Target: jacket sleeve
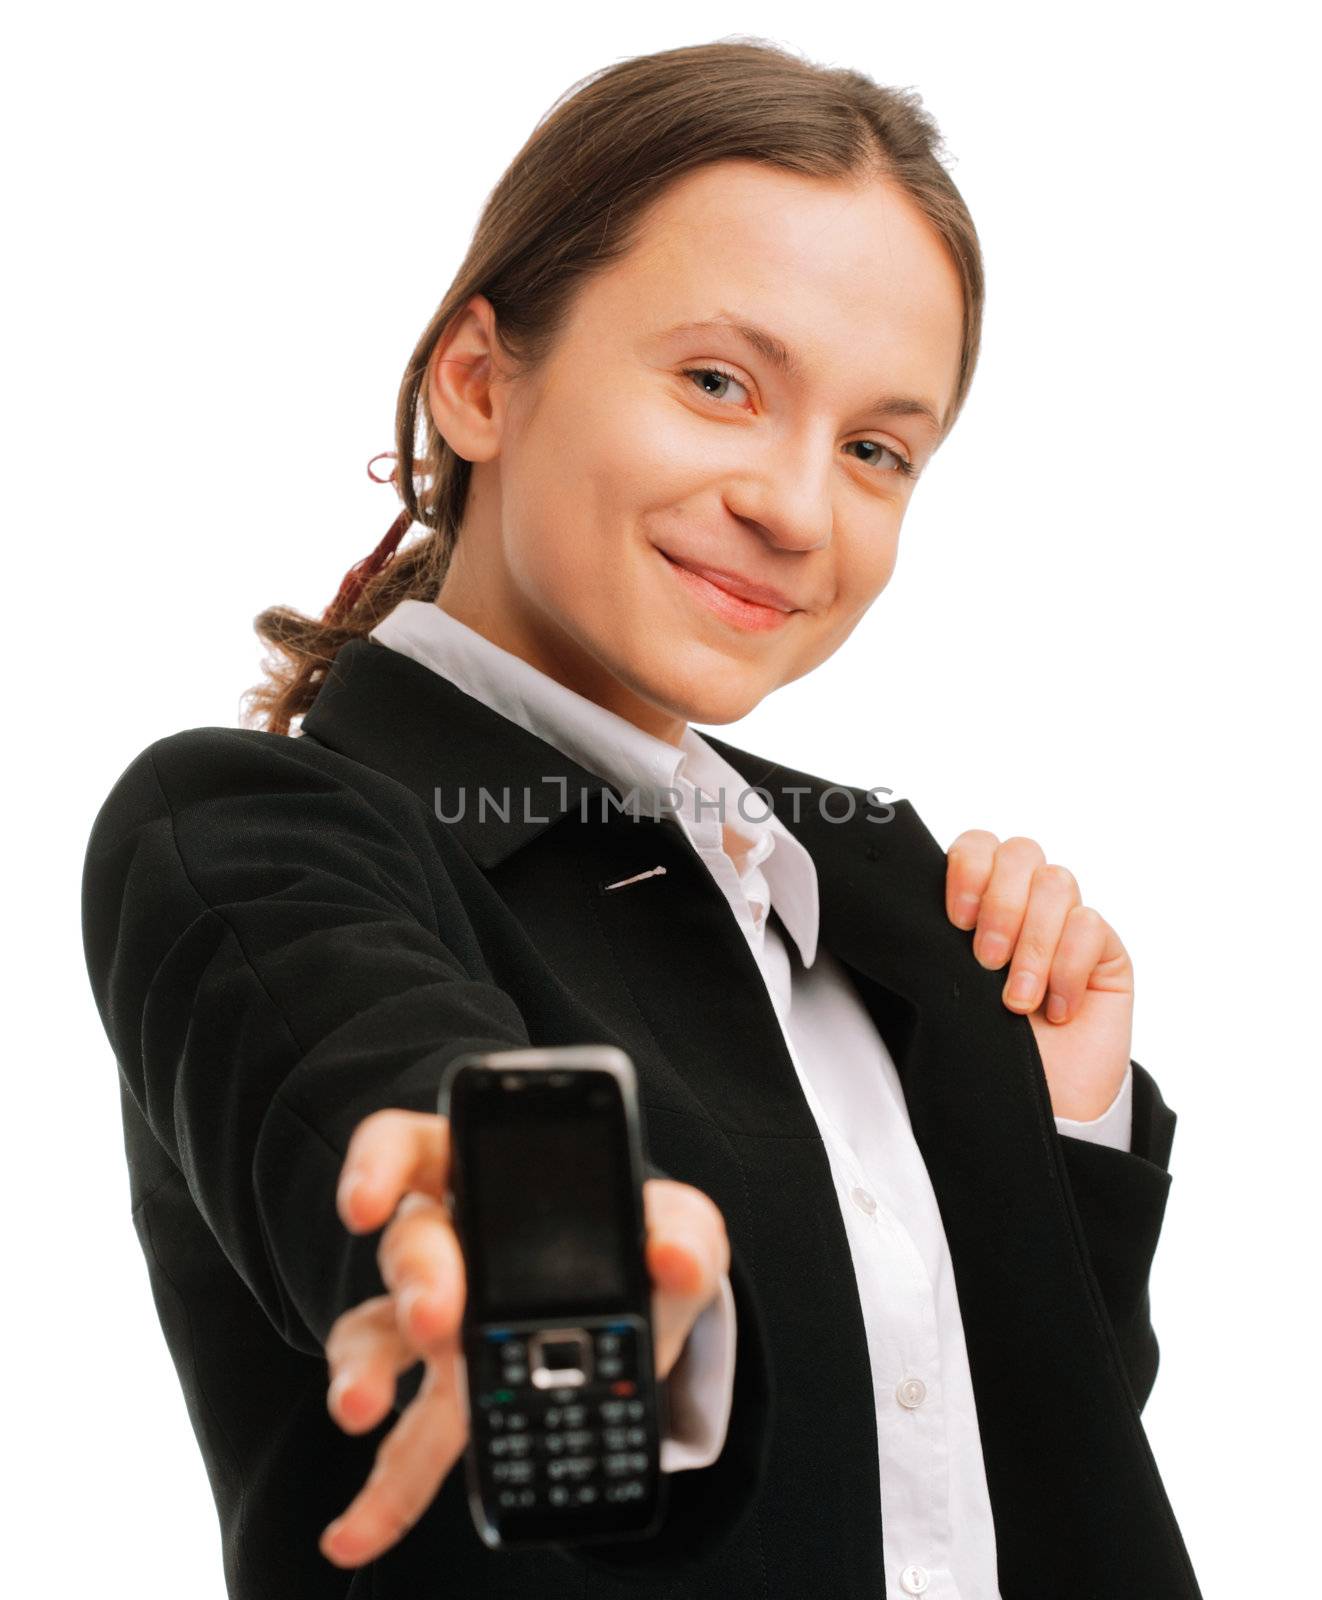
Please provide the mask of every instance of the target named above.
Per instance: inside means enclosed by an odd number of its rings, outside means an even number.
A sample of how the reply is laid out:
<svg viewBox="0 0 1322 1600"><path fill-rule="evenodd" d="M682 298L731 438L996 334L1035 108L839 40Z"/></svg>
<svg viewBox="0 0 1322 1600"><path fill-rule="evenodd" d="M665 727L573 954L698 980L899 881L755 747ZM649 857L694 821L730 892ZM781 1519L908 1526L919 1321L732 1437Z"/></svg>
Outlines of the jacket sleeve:
<svg viewBox="0 0 1322 1600"><path fill-rule="evenodd" d="M385 1106L434 1112L441 1074L455 1055L531 1044L516 1000L492 980L457 893L443 873L426 874L421 861L445 845L403 789L397 805L367 796L344 775L342 758L312 760L285 737L248 730L194 729L155 742L125 769L95 818L84 861L82 910L85 953L95 999L128 1090L226 1255L280 1335L294 1348L319 1357L338 1314L384 1289L376 1261L378 1235L353 1236L339 1222L334 1193L349 1138L363 1117ZM592 1561L656 1571L726 1537L752 1495L765 1431L762 1403L767 1386L757 1314L741 1259L731 1269L742 1344L727 1446L712 1466L677 1474L666 1523L655 1537L593 1548Z"/></svg>
<svg viewBox="0 0 1322 1600"><path fill-rule="evenodd" d="M1150 1314L1149 1278L1170 1188L1169 1162L1177 1117L1166 1105L1152 1076L1140 1065L1133 1061L1131 1146L1126 1150L1069 1136L1060 1139L1064 1163L1092 1262L1140 1411L1154 1385L1160 1353Z"/></svg>

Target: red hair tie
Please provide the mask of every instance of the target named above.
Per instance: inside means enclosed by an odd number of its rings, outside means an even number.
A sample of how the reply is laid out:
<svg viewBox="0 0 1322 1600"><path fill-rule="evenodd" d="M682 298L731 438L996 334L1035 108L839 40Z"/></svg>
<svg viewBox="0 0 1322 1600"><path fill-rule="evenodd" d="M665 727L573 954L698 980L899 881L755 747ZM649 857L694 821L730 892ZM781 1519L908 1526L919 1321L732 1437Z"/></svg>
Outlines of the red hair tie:
<svg viewBox="0 0 1322 1600"><path fill-rule="evenodd" d="M393 556L400 541L414 519L412 513L405 507L372 552L348 569L334 598L322 615L322 622L328 624L342 622L351 612L368 580L381 570ZM372 470L374 463L381 459L397 459L395 452L382 452L370 459L366 468L369 476L376 483L396 483L397 467L392 469L388 477L378 477Z"/></svg>

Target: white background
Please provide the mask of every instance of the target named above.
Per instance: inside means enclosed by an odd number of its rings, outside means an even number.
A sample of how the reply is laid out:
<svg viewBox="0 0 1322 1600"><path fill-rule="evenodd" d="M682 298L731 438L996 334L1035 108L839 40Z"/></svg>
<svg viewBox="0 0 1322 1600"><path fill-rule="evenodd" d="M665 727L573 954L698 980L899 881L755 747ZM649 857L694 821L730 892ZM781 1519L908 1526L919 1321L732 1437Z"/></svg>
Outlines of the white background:
<svg viewBox="0 0 1322 1600"><path fill-rule="evenodd" d="M5 54L4 514L11 735L6 1163L10 1305L1 1393L17 1494L6 1566L15 1594L73 1594L129 1569L137 1596L223 1595L215 1514L130 1222L115 1073L82 966L77 894L86 832L111 782L145 743L186 726L235 723L261 654L250 619L277 600L317 612L394 517L394 492L368 483L366 458L391 446L395 392L408 354L458 266L486 194L541 115L575 80L624 56L746 32L919 91L941 125L986 252L989 302L982 360L965 413L916 492L892 583L839 656L723 733L804 769L909 796L943 846L970 825L1035 837L1122 935L1138 973L1134 1049L1178 1114L1171 1197L1151 1288L1163 1362L1144 1422L1207 1597L1311 1589L1318 1407L1315 1255L1318 839L1311 808L1316 729L1317 311L1315 88L1287 6L735 5L671 1L659 21L621 9L368 6L42 6L11 19Z"/></svg>

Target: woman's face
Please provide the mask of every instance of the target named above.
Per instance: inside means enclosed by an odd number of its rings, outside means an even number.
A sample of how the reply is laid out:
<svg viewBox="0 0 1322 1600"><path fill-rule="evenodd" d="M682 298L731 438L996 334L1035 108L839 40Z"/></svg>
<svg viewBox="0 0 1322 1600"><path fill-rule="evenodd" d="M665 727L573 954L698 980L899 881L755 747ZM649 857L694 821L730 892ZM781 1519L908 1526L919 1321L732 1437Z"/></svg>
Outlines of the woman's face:
<svg viewBox="0 0 1322 1600"><path fill-rule="evenodd" d="M478 295L449 327L430 365L428 396L437 428L474 469L465 518L438 603L448 612L591 699L674 742L688 721L721 725L745 715L768 693L808 672L839 648L890 578L914 478L932 455L955 387L962 334L960 281L943 245L909 199L887 181L839 185L741 161L707 166L677 182L653 208L641 240L625 258L584 284L549 359L535 373L504 382L490 303ZM732 600L723 584L739 580L777 593L772 606ZM736 323L764 330L789 351L789 372L766 341L739 333Z"/></svg>

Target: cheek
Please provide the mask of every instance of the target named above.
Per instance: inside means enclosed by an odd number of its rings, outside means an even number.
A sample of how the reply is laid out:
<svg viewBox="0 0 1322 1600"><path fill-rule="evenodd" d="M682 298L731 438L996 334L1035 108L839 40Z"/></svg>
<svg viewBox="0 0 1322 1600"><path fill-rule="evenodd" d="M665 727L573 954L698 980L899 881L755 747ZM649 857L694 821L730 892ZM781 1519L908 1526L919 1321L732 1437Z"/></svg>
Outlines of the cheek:
<svg viewBox="0 0 1322 1600"><path fill-rule="evenodd" d="M605 417L588 416L564 434L560 450L540 452L536 464L528 457L517 512L512 502L506 511L512 559L524 581L555 601L556 612L573 614L588 609L598 628L627 627L633 610L653 604L661 570L651 547L684 521L685 509L705 483L701 461L695 461L691 435L654 409L636 404Z"/></svg>
<svg viewBox="0 0 1322 1600"><path fill-rule="evenodd" d="M804 658L806 671L828 658L845 642L889 581L896 565L899 517L883 528L871 528L867 537L850 542L849 548L840 550L835 568L835 590L832 604L818 620Z"/></svg>
<svg viewBox="0 0 1322 1600"><path fill-rule="evenodd" d="M623 383L615 404L604 410L600 407L578 422L575 448L579 482L591 513L598 518L601 531L618 538L639 537L639 524L682 504L710 480L713 460L702 453L702 436L682 407L653 392L628 391Z"/></svg>
<svg viewBox="0 0 1322 1600"><path fill-rule="evenodd" d="M529 432L520 440L518 482L510 486L504 511L513 537L521 542L524 529L540 527L538 565L554 546L556 561L579 573L597 567L602 559L645 536L648 519L685 499L702 477L702 462L695 457L693 429L684 427L681 409L602 377L600 384L547 396Z"/></svg>
<svg viewBox="0 0 1322 1600"><path fill-rule="evenodd" d="M844 613L855 617L865 611L886 586L894 572L897 561L901 513L897 512L842 548L837 566L839 607Z"/></svg>

